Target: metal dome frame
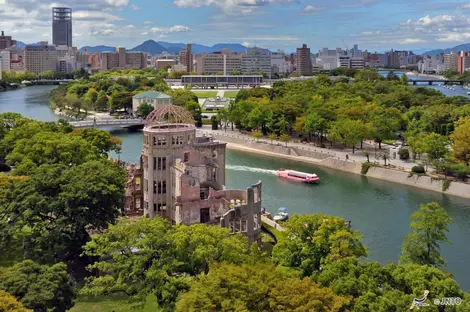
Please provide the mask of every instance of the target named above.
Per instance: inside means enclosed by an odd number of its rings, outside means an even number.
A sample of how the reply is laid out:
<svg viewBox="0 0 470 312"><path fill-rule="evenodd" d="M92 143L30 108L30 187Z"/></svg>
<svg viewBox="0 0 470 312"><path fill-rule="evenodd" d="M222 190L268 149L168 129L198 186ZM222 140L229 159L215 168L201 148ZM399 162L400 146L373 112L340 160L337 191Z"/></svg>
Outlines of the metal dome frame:
<svg viewBox="0 0 470 312"><path fill-rule="evenodd" d="M145 120L145 127L151 126L157 124L166 124L170 123L175 124L175 123L180 124L189 124L194 125L195 121L191 113L182 107L170 104L168 105L160 106L156 108L149 114Z"/></svg>

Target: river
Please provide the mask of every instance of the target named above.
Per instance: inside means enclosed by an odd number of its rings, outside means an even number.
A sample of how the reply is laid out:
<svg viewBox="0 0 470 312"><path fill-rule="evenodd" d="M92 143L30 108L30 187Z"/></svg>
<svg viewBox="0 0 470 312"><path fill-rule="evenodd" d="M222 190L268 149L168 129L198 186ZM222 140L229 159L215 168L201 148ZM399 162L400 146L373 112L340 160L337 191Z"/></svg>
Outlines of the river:
<svg viewBox="0 0 470 312"><path fill-rule="evenodd" d="M369 260L379 261L384 264L398 261L404 236L409 231L409 216L418 209L420 203L438 201L455 221L450 227L448 237L454 244L442 246L442 254L447 263L447 270L453 273L456 279L464 290L470 291L470 272L467 268L470 261L470 200L446 195L334 170L270 157L255 155L237 151L227 151L227 187L232 188L244 188L259 180L263 181L263 205L273 212L280 206L288 207L291 214L320 212L330 215L336 215L352 221L352 227L364 234L363 243L369 247ZM0 112L17 112L34 119L51 121L59 118L48 107L48 93L54 87L44 86L37 86L0 93ZM141 152L143 140L141 133L118 129L108 129L123 140L123 151L120 156L122 160L137 162ZM278 179L273 171L281 167L286 167L304 171L317 173L321 179L321 184L312 186L288 182Z"/></svg>

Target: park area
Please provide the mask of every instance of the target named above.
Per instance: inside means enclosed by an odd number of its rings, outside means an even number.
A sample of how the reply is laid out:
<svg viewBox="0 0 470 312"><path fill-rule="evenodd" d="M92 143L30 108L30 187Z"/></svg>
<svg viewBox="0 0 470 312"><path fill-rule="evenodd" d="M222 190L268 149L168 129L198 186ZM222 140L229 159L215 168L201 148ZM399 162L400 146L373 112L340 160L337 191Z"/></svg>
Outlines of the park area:
<svg viewBox="0 0 470 312"><path fill-rule="evenodd" d="M213 98L217 96L217 91L203 91L191 90L195 93L198 98Z"/></svg>

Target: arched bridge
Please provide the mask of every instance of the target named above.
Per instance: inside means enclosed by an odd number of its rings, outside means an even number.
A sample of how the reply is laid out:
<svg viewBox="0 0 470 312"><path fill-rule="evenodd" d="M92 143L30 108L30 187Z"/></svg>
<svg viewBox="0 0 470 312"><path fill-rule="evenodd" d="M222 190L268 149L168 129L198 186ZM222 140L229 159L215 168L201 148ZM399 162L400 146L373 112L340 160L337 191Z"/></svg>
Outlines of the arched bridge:
<svg viewBox="0 0 470 312"><path fill-rule="evenodd" d="M71 125L77 128L92 128L110 126L140 126L144 125L145 121L144 119L136 118L134 119L103 119L89 120L75 121L69 122L70 124Z"/></svg>

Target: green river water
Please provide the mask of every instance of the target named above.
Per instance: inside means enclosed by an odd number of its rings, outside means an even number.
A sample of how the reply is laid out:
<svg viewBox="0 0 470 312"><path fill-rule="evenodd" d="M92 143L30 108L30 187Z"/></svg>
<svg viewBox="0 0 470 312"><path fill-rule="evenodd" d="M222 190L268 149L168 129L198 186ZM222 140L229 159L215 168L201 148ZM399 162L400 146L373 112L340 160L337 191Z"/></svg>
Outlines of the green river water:
<svg viewBox="0 0 470 312"><path fill-rule="evenodd" d="M464 290L470 291L470 273L467 269L470 258L470 200L428 191L330 169L236 151L227 151L227 187L232 188L244 188L259 180L263 181L263 206L274 212L279 207L288 207L290 214L301 214L319 212L326 214L339 216L352 222L352 227L364 234L363 243L369 247L369 259L383 263L398 262L404 235L409 232L409 216L418 209L420 203L438 201L455 221L450 227L449 238L454 244L442 246L442 254L448 264L446 269L452 272ZM50 121L59 119L48 107L48 94L53 87L43 86L41 87L32 87L0 93L0 112L17 112L34 119ZM123 153L119 156L122 160L136 162L140 156L143 140L141 133L118 129L107 129L123 140ZM285 167L318 174L321 180L319 185L306 185L279 180L274 174L274 170Z"/></svg>

